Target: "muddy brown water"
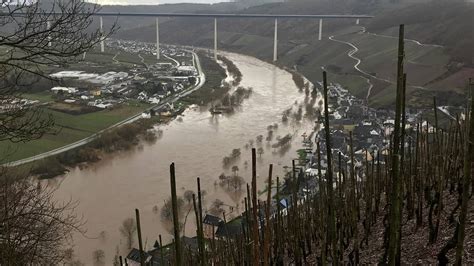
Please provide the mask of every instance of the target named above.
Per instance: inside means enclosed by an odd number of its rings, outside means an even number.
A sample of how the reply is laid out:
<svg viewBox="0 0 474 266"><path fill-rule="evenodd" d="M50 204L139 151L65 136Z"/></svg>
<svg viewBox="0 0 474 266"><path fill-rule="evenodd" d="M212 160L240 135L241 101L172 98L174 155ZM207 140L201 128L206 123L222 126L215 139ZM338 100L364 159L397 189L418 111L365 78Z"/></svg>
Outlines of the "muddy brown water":
<svg viewBox="0 0 474 266"><path fill-rule="evenodd" d="M72 242L76 258L87 265L93 264L92 253L99 248L105 252L105 264L110 265L117 250L122 257L127 255L125 240L118 230L125 218L134 218L134 208L140 208L143 239L148 250L161 233L165 243L171 240L172 234L160 218L160 211L164 201L170 197L169 166L172 161L176 164L177 194L182 196L185 190L196 190L196 177L200 177L202 189L206 190L204 209L209 209L214 199L221 199L225 204L226 218L230 219L242 211L244 190L240 193L215 184L221 173L232 174L231 168L224 168L222 162L223 157L229 155L233 149L240 148L242 153L239 159L229 166L236 165L240 168L238 174L244 177L248 183L251 179L251 150L244 148L251 138L255 144L257 135L267 136L267 126L278 123L278 129L274 131L274 136L283 136L289 133L293 134L291 145L285 152L271 147L275 140L269 143L263 141L264 154L257 160L259 189L264 189L270 163L274 163L274 175L284 176L284 166L291 166L291 159L297 157L296 150L302 147L303 133L309 134L315 126L314 121L305 118L300 124L293 121L282 124L282 113L289 108L297 109L295 102L302 103L306 95L297 89L290 73L255 58L236 54L226 53L227 57L234 62L243 75L241 86L253 88L253 93L234 114L213 116L206 110L187 109L183 114L181 123L177 118L167 125L158 126L163 132L162 137L154 143L142 143L141 147L131 151L115 154L83 169L74 168L67 175L47 181L58 188L55 195L58 200L62 201L71 199L78 202L76 212L85 222L86 234L75 233ZM192 210L187 220L185 234L190 237L195 235L195 222ZM319 98L314 108L319 108ZM229 206L235 207L232 213ZM135 246L139 246L135 237ZM248 168L244 167L248 160Z"/></svg>

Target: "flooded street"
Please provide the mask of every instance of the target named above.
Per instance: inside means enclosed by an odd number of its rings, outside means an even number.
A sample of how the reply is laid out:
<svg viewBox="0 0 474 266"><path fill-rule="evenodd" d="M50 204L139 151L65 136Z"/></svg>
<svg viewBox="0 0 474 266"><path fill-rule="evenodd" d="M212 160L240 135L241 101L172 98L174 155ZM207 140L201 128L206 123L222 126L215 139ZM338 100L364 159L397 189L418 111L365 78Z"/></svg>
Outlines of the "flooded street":
<svg viewBox="0 0 474 266"><path fill-rule="evenodd" d="M268 171L268 164L274 163L274 175L284 176L284 165L291 165L291 159L298 157L296 150L302 148L303 133L310 134L315 124L313 120L304 118L298 124L290 118L287 124L282 124L282 113L289 108L299 109L295 102L304 103L305 93L298 90L289 73L272 65L251 57L228 53L224 55L236 64L243 76L240 86L253 88L253 92L233 114L212 116L207 109L199 110L188 109L183 113L182 121L175 119L167 125L159 125L164 135L153 144L142 143L142 148L113 155L84 169L74 168L67 175L47 181L59 185L56 193L57 199L78 201L76 212L84 218L86 234L75 234L73 239L76 258L88 265L92 264L92 252L99 249L105 251L105 264L110 265L117 249L122 256L127 256L128 250L119 229L125 218L134 218L134 208L140 208L143 240L149 250L161 233L166 244L171 238L171 234L164 226L160 219L160 211L165 200L170 196L169 166L172 161L176 164L177 192L181 197L186 190L196 190L196 177L200 177L202 189L207 191L205 206L207 210L215 199L220 199L227 205L235 207L232 214L228 206L223 206L228 220L242 211L242 207L236 212L237 204L242 205L243 193L227 190L227 186L217 185L220 173L232 174L231 168L234 164L240 168L238 172L248 183L251 178L251 151L245 147L251 139L255 147L263 147L264 152L257 160L259 189L264 189L264 184ZM271 147L278 135L282 137L289 133L293 136L290 148L285 151L277 150ZM241 156L228 167L223 167L223 158L231 153L233 149L241 149ZM194 218L191 214L187 219L186 236L194 236ZM278 123L278 129L274 130L274 138L271 142L264 141L268 131L267 126ZM257 146L255 138L259 135L263 135L263 143ZM314 105L319 106L319 98ZM248 160L248 169L244 166Z"/></svg>

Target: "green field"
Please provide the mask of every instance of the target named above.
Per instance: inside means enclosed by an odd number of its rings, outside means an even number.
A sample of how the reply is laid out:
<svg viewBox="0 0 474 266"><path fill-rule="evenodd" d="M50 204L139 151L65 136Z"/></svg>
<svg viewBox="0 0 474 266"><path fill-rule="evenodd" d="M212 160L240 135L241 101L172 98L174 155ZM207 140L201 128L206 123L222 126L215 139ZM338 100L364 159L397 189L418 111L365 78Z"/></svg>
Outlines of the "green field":
<svg viewBox="0 0 474 266"><path fill-rule="evenodd" d="M52 133L45 134L41 139L36 140L25 143L11 143L7 141L0 142L1 158L8 162L26 158L52 150L85 138L97 132L125 119L141 112L151 105L141 103L134 101L128 101L130 102L109 110L104 110L96 112L79 115L73 115L49 109L46 106L41 108L42 116L46 117L51 116L54 121L55 125ZM143 66L142 59L136 54L125 52L110 48L106 48L104 54L95 49L87 53L84 61L80 58L81 62L71 64L67 69L80 70L91 72L91 67L94 72L100 73L108 71L127 71L135 65ZM22 93L22 97L32 100L37 100L45 104L55 100L49 91ZM159 62L173 63L174 62L164 57L156 61L156 57L150 54L140 54L144 59L145 64L153 64ZM115 58L119 63L111 60L119 51L120 52ZM180 58L178 60L189 60L192 58ZM51 71L60 71L55 69L51 69Z"/></svg>
<svg viewBox="0 0 474 266"><path fill-rule="evenodd" d="M54 101L53 96L49 91L42 91L44 92L32 93L27 93L20 95L24 98L31 100L37 100L41 102L41 103L45 103L49 102Z"/></svg>
<svg viewBox="0 0 474 266"><path fill-rule="evenodd" d="M138 103L130 103L110 110L105 110L97 112L80 115L72 115L47 109L43 109L43 116L51 115L55 122L54 133L46 134L40 139L24 143L13 144L6 141L0 142L0 149L2 152L2 157L6 157L6 161L13 161L32 156L66 145L84 138L123 120L131 116L140 113L150 105Z"/></svg>
<svg viewBox="0 0 474 266"><path fill-rule="evenodd" d="M221 87L222 80L225 79L226 75L225 70L218 64L212 59L202 54L199 55L202 68L206 75L206 81L202 88L183 98L182 101L188 104L193 104L204 105L212 101L219 100L230 90L227 88Z"/></svg>
<svg viewBox="0 0 474 266"><path fill-rule="evenodd" d="M328 75L328 79L334 82L336 82L346 89L347 89L355 96L362 99L365 99L367 95L369 85L365 79L361 77L356 75L344 74L334 74L329 72Z"/></svg>

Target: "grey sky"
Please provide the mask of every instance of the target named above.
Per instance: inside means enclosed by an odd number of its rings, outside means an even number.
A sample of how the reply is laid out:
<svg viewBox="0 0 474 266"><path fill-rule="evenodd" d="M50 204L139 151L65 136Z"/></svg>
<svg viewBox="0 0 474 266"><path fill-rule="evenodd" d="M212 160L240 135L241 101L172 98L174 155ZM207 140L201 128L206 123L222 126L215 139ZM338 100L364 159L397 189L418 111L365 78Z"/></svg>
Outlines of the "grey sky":
<svg viewBox="0 0 474 266"><path fill-rule="evenodd" d="M90 2L96 2L103 5L114 5L112 4L119 5L153 5L158 4L177 3L184 3L182 2L191 3L211 3L224 2L229 0L87 0Z"/></svg>

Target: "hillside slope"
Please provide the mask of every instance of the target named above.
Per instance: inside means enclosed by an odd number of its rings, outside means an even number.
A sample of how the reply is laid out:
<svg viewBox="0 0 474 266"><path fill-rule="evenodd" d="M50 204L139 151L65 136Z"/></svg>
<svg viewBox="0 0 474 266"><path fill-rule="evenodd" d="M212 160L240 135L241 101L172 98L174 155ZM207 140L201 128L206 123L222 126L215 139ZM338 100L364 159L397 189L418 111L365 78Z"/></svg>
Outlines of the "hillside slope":
<svg viewBox="0 0 474 266"><path fill-rule="evenodd" d="M395 36L398 24L404 23L407 26L406 37L416 39L423 43L428 43L437 44L445 46L454 60L462 62L470 66L474 66L474 3L450 1L437 1L426 4L417 4L407 7L395 10L390 10L382 13L371 20L368 26L368 30L378 33L391 35Z"/></svg>

